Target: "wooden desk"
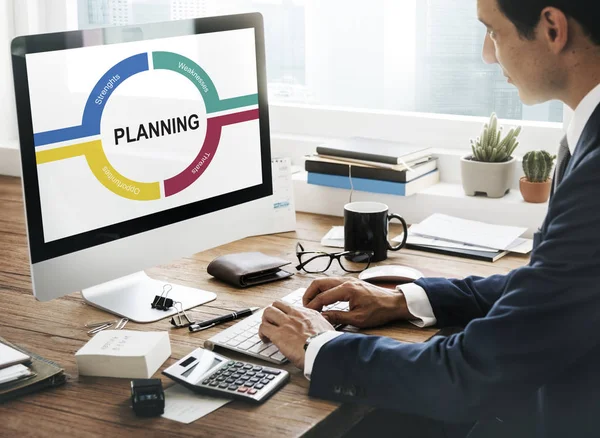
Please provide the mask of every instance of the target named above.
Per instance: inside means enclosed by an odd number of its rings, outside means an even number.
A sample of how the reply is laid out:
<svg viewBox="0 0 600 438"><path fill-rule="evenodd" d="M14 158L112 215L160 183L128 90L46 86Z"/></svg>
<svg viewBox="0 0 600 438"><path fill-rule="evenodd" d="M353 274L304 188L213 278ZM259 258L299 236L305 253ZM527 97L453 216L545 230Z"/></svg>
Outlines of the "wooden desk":
<svg viewBox="0 0 600 438"><path fill-rule="evenodd" d="M78 377L74 353L89 340L83 325L88 321L106 318L107 314L85 304L78 293L45 303L37 302L32 295L20 179L0 176L0 332L0 336L61 364L70 376L66 385L0 405L0 436L141 436L157 435L180 438L194 436L338 436L368 412L367 408L312 399L307 396L309 383L297 369L290 365L284 366L292 375L291 381L262 406L252 406L239 402L233 402L190 425L185 425L164 419L137 419L129 406L129 379ZM297 232L250 238L200 253L148 271L155 278L217 292L218 299L191 312L198 319L206 318L251 306L264 306L300 287L306 287L315 276L299 274L288 280L244 290L233 289L211 278L206 272L207 265L215 257L229 253L255 250L294 261L296 241L302 241L307 249L318 248L321 237L334 225L342 225L343 219L298 213ZM507 272L526 263L527 257L508 256L493 264L407 250L391 253L386 263L407 265L418 269L428 276L462 277L473 274L484 276ZM137 330L170 330L172 356L161 369L172 364L229 324L195 334L171 328L167 319L148 325L129 323L127 328ZM366 331L370 334L389 336L407 342L421 342L433 334L435 329L420 330L408 323L395 323L382 328ZM220 350L224 354L233 358L244 357ZM163 377L164 386L171 385L171 381ZM336 276L343 272L331 271Z"/></svg>

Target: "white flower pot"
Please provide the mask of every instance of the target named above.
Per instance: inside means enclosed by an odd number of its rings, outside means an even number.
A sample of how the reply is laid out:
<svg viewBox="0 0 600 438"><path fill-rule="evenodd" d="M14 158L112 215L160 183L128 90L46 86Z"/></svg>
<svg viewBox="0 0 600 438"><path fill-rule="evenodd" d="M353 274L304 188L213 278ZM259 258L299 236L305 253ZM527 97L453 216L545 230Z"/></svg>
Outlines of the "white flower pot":
<svg viewBox="0 0 600 438"><path fill-rule="evenodd" d="M469 196L482 195L492 198L501 198L509 192L514 178L517 160L513 157L510 161L501 163L491 163L474 161L470 160L471 155L461 157L461 176L464 193Z"/></svg>

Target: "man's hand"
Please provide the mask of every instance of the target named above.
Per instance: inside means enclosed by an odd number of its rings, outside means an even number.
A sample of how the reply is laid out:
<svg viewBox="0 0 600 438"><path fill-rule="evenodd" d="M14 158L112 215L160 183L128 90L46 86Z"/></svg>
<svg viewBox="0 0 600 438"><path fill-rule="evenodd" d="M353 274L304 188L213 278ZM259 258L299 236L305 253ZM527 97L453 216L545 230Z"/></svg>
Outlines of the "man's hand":
<svg viewBox="0 0 600 438"><path fill-rule="evenodd" d="M266 342L270 341L278 347L280 351L289 361L300 369L304 369L304 364L305 356L304 345L308 337L326 331L335 331L334 327L328 322L316 311L300 307L292 307L278 300L271 306L265 309L259 331L260 337Z"/></svg>
<svg viewBox="0 0 600 438"><path fill-rule="evenodd" d="M379 326L392 321L398 320L411 319L412 315L408 311L405 298L401 292L391 291L359 280L343 278L322 278L314 281L307 289L303 297L303 305L312 310L321 311L326 306L339 301L349 301L349 311L326 311L321 314L332 324L350 324L359 328L365 328Z"/></svg>

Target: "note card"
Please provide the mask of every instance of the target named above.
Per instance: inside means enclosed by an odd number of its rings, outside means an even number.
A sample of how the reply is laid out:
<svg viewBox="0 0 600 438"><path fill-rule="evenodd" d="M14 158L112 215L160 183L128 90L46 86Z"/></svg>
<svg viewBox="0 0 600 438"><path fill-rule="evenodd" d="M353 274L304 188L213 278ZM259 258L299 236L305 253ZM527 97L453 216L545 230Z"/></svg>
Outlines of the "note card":
<svg viewBox="0 0 600 438"><path fill-rule="evenodd" d="M165 409L162 417L182 423L189 424L201 418L218 409L231 401L230 399L219 398L210 396L202 395L191 391L180 385L176 384L165 390Z"/></svg>

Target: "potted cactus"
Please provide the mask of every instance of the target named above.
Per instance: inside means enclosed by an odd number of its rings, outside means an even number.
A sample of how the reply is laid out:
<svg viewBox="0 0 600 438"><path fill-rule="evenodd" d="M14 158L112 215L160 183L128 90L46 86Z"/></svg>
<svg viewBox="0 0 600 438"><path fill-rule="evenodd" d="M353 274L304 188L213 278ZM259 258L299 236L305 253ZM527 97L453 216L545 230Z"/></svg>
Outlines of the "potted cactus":
<svg viewBox="0 0 600 438"><path fill-rule="evenodd" d="M520 126L510 130L506 136L502 138L503 127L498 127L498 121L495 113L492 113L489 123L484 125L482 135L476 140L471 140L472 154L461 158L461 172L463 189L466 195L471 196L482 194L492 198L501 198L509 192L514 176L516 165L516 160L512 155L519 143L517 139L522 130Z"/></svg>
<svg viewBox="0 0 600 438"><path fill-rule="evenodd" d="M551 190L552 180L550 176L556 156L552 155L546 151L541 150L529 152L523 157L523 168L525 176L520 179L520 190L523 197L526 202L535 203L543 203L548 200Z"/></svg>

